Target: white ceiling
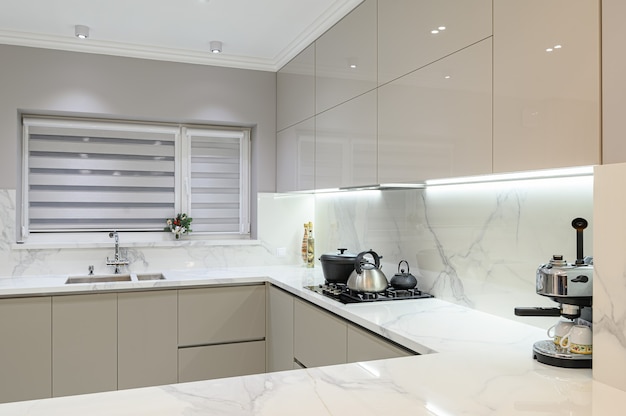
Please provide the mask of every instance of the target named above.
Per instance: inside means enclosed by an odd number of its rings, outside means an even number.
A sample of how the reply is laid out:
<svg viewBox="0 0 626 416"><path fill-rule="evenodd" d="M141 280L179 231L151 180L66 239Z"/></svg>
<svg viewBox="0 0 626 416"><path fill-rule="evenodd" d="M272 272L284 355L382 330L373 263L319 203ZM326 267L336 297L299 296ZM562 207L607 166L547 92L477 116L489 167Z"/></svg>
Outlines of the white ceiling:
<svg viewBox="0 0 626 416"><path fill-rule="evenodd" d="M271 71L276 71L359 4L363 0L0 0L0 44L8 44L191 63ZM82 41L74 36L74 25L84 25L90 28L90 38ZM214 40L223 42L223 53L218 55L209 53L209 43Z"/></svg>

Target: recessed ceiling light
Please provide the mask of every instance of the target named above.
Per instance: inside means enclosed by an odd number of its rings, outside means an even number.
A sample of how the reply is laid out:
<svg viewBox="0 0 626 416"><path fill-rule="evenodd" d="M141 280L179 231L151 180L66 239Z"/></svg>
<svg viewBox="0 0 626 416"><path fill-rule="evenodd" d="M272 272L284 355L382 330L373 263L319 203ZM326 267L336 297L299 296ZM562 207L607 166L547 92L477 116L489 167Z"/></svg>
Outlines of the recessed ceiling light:
<svg viewBox="0 0 626 416"><path fill-rule="evenodd" d="M562 48L562 45L558 44L554 46L554 49L558 49Z"/></svg>
<svg viewBox="0 0 626 416"><path fill-rule="evenodd" d="M220 41L211 41L210 44L210 49L212 53L217 54L221 53L222 51L222 42Z"/></svg>
<svg viewBox="0 0 626 416"><path fill-rule="evenodd" d="M431 34L438 34L439 32L439 30L435 29L433 30L431 30Z"/></svg>
<svg viewBox="0 0 626 416"><path fill-rule="evenodd" d="M553 48L548 48L547 47L546 52L552 52L553 50Z"/></svg>
<svg viewBox="0 0 626 416"><path fill-rule="evenodd" d="M446 27L444 26L440 26L439 25L438 30L442 31L446 29Z"/></svg>
<svg viewBox="0 0 626 416"><path fill-rule="evenodd" d="M75 36L79 38L80 39L87 39L89 36L89 27L82 25L76 25L75 28Z"/></svg>

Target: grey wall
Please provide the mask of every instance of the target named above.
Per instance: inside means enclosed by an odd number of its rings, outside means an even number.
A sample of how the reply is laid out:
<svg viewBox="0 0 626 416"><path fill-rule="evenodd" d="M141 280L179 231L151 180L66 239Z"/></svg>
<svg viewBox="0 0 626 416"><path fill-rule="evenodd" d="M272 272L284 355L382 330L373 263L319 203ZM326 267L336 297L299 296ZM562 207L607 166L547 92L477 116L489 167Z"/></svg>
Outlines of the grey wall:
<svg viewBox="0 0 626 416"><path fill-rule="evenodd" d="M256 218L256 192L271 192L275 191L276 73L246 70L70 52L14 46L0 45L0 138L3 148L0 154L0 189L16 189L18 185L18 144L21 133L19 113L45 113L130 119L252 126L252 218Z"/></svg>

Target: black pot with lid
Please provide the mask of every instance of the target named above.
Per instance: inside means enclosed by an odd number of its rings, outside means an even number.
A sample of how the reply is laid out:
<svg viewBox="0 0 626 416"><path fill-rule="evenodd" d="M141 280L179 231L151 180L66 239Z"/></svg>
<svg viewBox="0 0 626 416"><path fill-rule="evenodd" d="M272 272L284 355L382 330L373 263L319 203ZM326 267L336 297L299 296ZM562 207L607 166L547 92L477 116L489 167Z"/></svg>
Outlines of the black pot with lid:
<svg viewBox="0 0 626 416"><path fill-rule="evenodd" d="M390 283L393 288L399 290L406 290L415 288L417 284L417 279L409 271L409 263L405 260L401 260L398 265L398 272L391 278ZM406 263L406 272L401 267L402 263Z"/></svg>
<svg viewBox="0 0 626 416"><path fill-rule="evenodd" d="M346 248L339 248L337 253L327 253L322 255L319 259L321 263L325 280L329 283L346 283L352 271L354 271L357 254L348 252Z"/></svg>

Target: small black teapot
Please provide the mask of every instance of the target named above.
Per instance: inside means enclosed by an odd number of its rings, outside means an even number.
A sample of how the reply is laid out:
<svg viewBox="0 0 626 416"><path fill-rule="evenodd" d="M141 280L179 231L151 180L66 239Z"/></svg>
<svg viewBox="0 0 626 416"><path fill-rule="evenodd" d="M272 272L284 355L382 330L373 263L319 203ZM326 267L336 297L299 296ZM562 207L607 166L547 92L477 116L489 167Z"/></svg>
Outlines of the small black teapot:
<svg viewBox="0 0 626 416"><path fill-rule="evenodd" d="M417 284L417 280L416 277L409 273L409 263L405 260L401 260L398 265L398 272L391 278L390 283L393 288L399 290L406 290L415 288ZM407 272L399 267L401 267L402 263L406 263Z"/></svg>

